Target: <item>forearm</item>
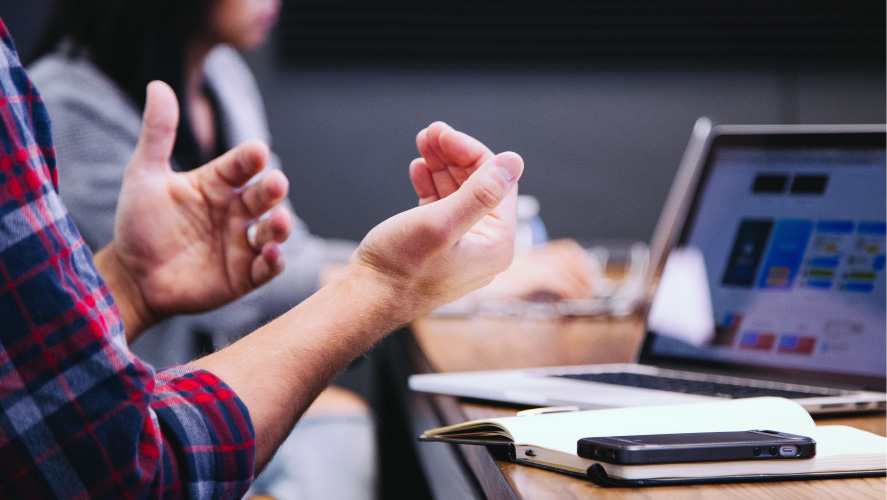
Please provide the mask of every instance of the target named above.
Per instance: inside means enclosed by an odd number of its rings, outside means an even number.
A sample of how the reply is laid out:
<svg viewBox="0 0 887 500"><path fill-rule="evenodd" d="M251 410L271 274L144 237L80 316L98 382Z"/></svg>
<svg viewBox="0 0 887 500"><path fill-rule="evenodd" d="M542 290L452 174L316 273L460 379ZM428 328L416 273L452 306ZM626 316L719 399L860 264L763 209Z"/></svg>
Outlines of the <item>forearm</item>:
<svg viewBox="0 0 887 500"><path fill-rule="evenodd" d="M304 411L338 372L382 337L421 312L421 305L406 303L394 287L379 278L378 273L360 265L349 265L342 274L314 295L271 323L222 350L192 363L215 374L233 388L247 406L256 432L256 462L258 471L268 461Z"/></svg>

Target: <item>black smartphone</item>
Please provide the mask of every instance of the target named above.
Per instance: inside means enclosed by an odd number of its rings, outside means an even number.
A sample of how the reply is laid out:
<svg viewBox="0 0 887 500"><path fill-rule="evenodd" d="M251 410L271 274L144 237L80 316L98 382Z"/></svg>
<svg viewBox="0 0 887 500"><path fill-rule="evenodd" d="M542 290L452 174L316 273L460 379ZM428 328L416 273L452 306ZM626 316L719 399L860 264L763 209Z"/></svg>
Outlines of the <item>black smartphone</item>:
<svg viewBox="0 0 887 500"><path fill-rule="evenodd" d="M749 431L620 436L581 438L577 445L577 454L581 457L609 463L627 465L719 461L785 459L811 458L815 455L815 441L808 437L768 430L751 430Z"/></svg>

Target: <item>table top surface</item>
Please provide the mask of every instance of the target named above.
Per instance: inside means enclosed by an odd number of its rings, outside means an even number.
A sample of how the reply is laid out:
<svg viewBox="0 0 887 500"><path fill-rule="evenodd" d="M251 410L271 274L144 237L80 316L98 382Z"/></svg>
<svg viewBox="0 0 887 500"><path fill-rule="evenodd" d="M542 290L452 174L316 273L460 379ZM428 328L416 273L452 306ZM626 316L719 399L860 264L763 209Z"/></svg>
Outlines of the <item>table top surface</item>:
<svg viewBox="0 0 887 500"><path fill-rule="evenodd" d="M639 349L643 334L643 323L638 317L616 318L456 318L431 317L418 320L411 326L416 349L412 360L419 370L441 372L586 364L631 362ZM683 499L720 497L727 495L731 498L886 498L887 480L880 478L851 479L638 488L602 488L588 481L495 458L483 446L455 445L486 497L492 498L542 499L547 498L622 498L630 493L632 498ZM467 420L514 415L519 408L440 395L427 395L433 405L440 425L449 425ZM883 412L859 416L816 417L819 424L854 426L881 435L887 435L887 420Z"/></svg>

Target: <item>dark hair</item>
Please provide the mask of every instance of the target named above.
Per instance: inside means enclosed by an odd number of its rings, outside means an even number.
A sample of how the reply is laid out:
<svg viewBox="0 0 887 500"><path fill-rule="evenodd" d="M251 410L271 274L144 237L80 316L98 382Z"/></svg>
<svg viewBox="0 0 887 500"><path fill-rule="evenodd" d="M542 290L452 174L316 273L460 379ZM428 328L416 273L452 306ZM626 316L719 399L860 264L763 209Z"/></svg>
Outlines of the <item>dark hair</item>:
<svg viewBox="0 0 887 500"><path fill-rule="evenodd" d="M215 0L52 0L51 13L33 52L27 59L28 64L53 51L61 49L59 42L70 40L70 46L65 45L68 55L87 57L131 97L139 108L144 108L147 84L153 80L161 80L169 84L176 93L183 111L187 109L185 90L185 49L192 38L205 30L210 8ZM202 158L186 112L181 112L174 154L183 169L191 169L202 163Z"/></svg>

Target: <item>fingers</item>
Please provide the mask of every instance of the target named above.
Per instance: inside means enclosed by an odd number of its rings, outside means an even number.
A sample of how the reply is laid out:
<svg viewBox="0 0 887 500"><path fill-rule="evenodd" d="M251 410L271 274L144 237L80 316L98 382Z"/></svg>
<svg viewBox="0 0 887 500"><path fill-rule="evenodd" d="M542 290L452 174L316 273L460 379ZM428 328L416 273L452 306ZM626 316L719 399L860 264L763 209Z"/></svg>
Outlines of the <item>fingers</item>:
<svg viewBox="0 0 887 500"><path fill-rule="evenodd" d="M438 198L443 198L453 193L469 178L471 174L494 154L481 142L461 132L455 130L444 122L435 122L417 135L417 147L424 160L431 177ZM425 197L420 194L420 198Z"/></svg>
<svg viewBox="0 0 887 500"><path fill-rule="evenodd" d="M592 283L588 277L588 273L586 269L579 268L579 269L562 268L551 270L551 278L550 287L559 299L580 299L588 296L591 290Z"/></svg>
<svg viewBox="0 0 887 500"><path fill-rule="evenodd" d="M432 175L423 158L417 158L412 161L410 165L409 172L410 178L416 193L419 198L419 205L421 206L438 200L440 197L437 192Z"/></svg>
<svg viewBox="0 0 887 500"><path fill-rule="evenodd" d="M253 286L257 287L267 282L282 272L285 267L285 257L280 246L288 237L292 229L292 219L290 213L282 207L276 207L269 216L256 222L255 227L255 238L251 243L260 253L251 261L250 276Z"/></svg>
<svg viewBox="0 0 887 500"><path fill-rule="evenodd" d="M546 253L552 260L562 262L562 267L569 270L586 285L590 286L593 279L592 277L591 262L588 253L579 243L572 239L567 238L548 241L539 251Z"/></svg>
<svg viewBox="0 0 887 500"><path fill-rule="evenodd" d="M137 168L166 168L174 147L179 116L178 104L174 93L168 85L159 81L152 81L147 88L147 95L142 125L138 142L130 164Z"/></svg>
<svg viewBox="0 0 887 500"><path fill-rule="evenodd" d="M547 243L544 247L532 252L541 252L546 262L542 266L552 270L551 280L559 283L561 287L560 298L572 299L581 298L589 295L594 284L593 274L590 261L587 252L573 239L559 239Z"/></svg>
<svg viewBox="0 0 887 500"><path fill-rule="evenodd" d="M254 286L257 287L266 283L285 269L285 257L278 243L276 242L267 242L261 249L259 255L252 261L250 272L250 277Z"/></svg>
<svg viewBox="0 0 887 500"><path fill-rule="evenodd" d="M426 161L431 172L446 170L446 163L436 149L440 149L437 144L441 126L435 127L435 125L440 125L447 126L441 122L435 122L428 127L422 130L417 134L416 141L417 148L420 154ZM438 132L429 138L432 129Z"/></svg>
<svg viewBox="0 0 887 500"><path fill-rule="evenodd" d="M230 150L221 156L201 167L195 171L214 184L219 180L230 187L239 187L244 185L264 168L270 156L270 152L266 144L259 141L249 141Z"/></svg>
<svg viewBox="0 0 887 500"><path fill-rule="evenodd" d="M286 176L278 170L268 170L258 181L244 188L241 194L241 198L248 212L252 217L257 218L261 216L266 212L276 206L287 197L289 184Z"/></svg>
<svg viewBox="0 0 887 500"><path fill-rule="evenodd" d="M514 187L523 171L523 159L514 152L506 152L498 155L484 164L452 195L439 201L444 207L446 219L453 229L453 237L457 239L467 232L484 217L498 210L497 216L503 220L512 222L516 217L514 206L509 210L499 209L500 205L507 196L515 193Z"/></svg>
<svg viewBox="0 0 887 500"><path fill-rule="evenodd" d="M289 211L278 205L286 195L288 184L285 177L281 172L274 170L265 175L260 181L247 187L241 196L248 210L257 218L271 209L267 216L262 217L247 231L254 234L248 237L250 245L259 252L251 264L250 277L254 286L262 285L284 270L285 259L279 245L289 237L293 227L292 217Z"/></svg>
<svg viewBox="0 0 887 500"><path fill-rule="evenodd" d="M560 299L579 299L590 295L593 281L587 255L580 245L573 240L563 239L552 241L543 246L535 248L528 252L517 254L508 270L504 272L495 292L501 298L522 298L531 299L542 295Z"/></svg>
<svg viewBox="0 0 887 500"><path fill-rule="evenodd" d="M438 138L438 150L447 160L449 167L456 166L464 167L465 170L460 169L454 172L455 175L469 175L486 161L493 156L492 151L475 138L447 126L449 128L442 130Z"/></svg>
<svg viewBox="0 0 887 500"><path fill-rule="evenodd" d="M417 147L421 155L428 163L429 169L433 172L441 171L453 166L457 166L470 169L469 174L494 155L483 143L468 135L454 129L443 122L434 122L417 135Z"/></svg>
<svg viewBox="0 0 887 500"><path fill-rule="evenodd" d="M293 228L292 218L288 210L282 207L276 207L268 216L259 220L250 228L250 232L255 232L254 237L250 238L250 245L257 249L262 249L269 242L283 243L289 236Z"/></svg>

